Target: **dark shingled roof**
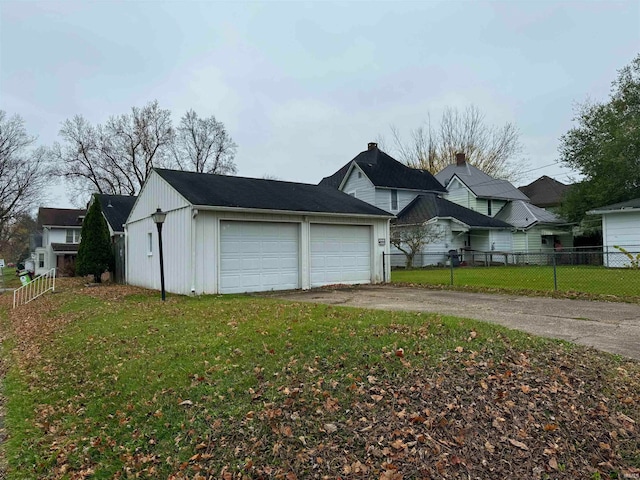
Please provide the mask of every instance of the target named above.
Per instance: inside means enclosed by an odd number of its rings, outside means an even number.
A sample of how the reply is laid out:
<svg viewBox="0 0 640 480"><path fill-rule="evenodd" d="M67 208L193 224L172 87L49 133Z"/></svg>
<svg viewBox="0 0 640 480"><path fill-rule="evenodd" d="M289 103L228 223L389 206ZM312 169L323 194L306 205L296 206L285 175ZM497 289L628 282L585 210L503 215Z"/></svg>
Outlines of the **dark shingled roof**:
<svg viewBox="0 0 640 480"><path fill-rule="evenodd" d="M519 190L527 196L532 204L542 208L560 205L565 194L571 187L547 176L542 176L528 185L519 187Z"/></svg>
<svg viewBox="0 0 640 480"><path fill-rule="evenodd" d="M486 229L494 228L497 229L512 229L511 225L505 222L482 214L442 198L434 194L423 194L418 196L403 209L397 216L396 225L410 225L422 223L435 217L444 218L451 217L473 228Z"/></svg>
<svg viewBox="0 0 640 480"><path fill-rule="evenodd" d="M95 194L95 197L99 200L102 211L113 232L124 232L123 226L127 219L135 202L136 198L135 196L114 195L100 194Z"/></svg>
<svg viewBox="0 0 640 480"><path fill-rule="evenodd" d="M396 188L438 192L446 192L445 188L440 184L430 172L409 167L394 159L384 152L378 149L377 145L373 144L370 148L362 152L332 175L323 179L319 184L325 186L338 189L353 162L357 164L376 187Z"/></svg>
<svg viewBox="0 0 640 480"><path fill-rule="evenodd" d="M298 212L367 215L390 217L390 214L367 203L339 191L316 185L261 179L161 169L154 170L193 205L227 207Z"/></svg>
<svg viewBox="0 0 640 480"><path fill-rule="evenodd" d="M40 207L38 213L37 226L40 231L43 226L74 227L82 226L82 220L86 213L86 209L65 209Z"/></svg>

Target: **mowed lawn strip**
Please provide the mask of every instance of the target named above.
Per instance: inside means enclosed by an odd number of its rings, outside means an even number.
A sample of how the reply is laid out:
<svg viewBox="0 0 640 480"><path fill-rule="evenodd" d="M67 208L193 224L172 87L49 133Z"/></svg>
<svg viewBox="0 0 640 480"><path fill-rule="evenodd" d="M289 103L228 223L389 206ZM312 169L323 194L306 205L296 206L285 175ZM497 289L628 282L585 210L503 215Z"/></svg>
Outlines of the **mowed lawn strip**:
<svg viewBox="0 0 640 480"><path fill-rule="evenodd" d="M540 339L476 321L431 315L285 303L269 299L237 296L171 297L163 304L156 293L116 286L89 288L71 285L45 300L5 314L5 365L11 365L5 377L7 441L5 445L10 478L208 478L338 478L492 477L531 478L564 474L574 478L609 478L640 470L637 436L640 366L633 362L561 342Z"/></svg>
<svg viewBox="0 0 640 480"><path fill-rule="evenodd" d="M592 266L558 266L556 271L558 292L576 292L640 300L640 269L609 268ZM515 291L528 290L540 292L554 291L553 266L494 266L492 267L462 267L454 268L454 287L490 288ZM391 277L392 282L431 285L450 285L451 271L447 268L424 268L426 269L393 270Z"/></svg>

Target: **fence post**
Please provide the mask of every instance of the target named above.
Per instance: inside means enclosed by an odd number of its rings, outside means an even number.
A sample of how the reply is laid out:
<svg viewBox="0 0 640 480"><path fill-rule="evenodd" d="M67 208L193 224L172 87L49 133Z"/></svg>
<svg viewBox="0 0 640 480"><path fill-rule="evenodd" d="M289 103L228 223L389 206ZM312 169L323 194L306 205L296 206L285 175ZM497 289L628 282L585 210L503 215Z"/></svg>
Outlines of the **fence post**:
<svg viewBox="0 0 640 480"><path fill-rule="evenodd" d="M554 291L556 291L558 290L557 281L557 273L556 265L557 263L556 258L556 254L555 250L552 254L553 262L553 267L554 287Z"/></svg>
<svg viewBox="0 0 640 480"><path fill-rule="evenodd" d="M450 268L450 286L453 286L454 284L454 267L453 256L450 252L448 255L449 256Z"/></svg>

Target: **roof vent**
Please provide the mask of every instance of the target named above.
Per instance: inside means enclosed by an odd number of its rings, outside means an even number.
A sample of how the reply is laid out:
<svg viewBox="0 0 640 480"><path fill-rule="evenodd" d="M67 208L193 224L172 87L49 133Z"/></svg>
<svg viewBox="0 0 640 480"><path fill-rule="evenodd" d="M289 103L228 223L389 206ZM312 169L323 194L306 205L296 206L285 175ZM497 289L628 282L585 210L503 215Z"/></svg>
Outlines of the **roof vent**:
<svg viewBox="0 0 640 480"><path fill-rule="evenodd" d="M378 147L377 143L373 142L369 142L368 145L368 150L378 149L376 148Z"/></svg>
<svg viewBox="0 0 640 480"><path fill-rule="evenodd" d="M466 162L465 153L459 152L457 153L456 154L456 165L459 166L464 166Z"/></svg>

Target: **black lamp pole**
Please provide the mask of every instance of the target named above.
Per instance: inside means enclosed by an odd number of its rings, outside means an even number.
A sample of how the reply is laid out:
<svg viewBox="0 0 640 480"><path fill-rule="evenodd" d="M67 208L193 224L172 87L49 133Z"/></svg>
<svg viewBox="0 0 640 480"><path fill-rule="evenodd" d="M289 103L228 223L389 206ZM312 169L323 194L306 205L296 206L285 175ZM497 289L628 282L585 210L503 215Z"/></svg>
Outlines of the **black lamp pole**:
<svg viewBox="0 0 640 480"><path fill-rule="evenodd" d="M161 280L161 295L162 301L165 301L165 293L164 270L163 254L162 233L162 228L164 221L166 217L166 213L164 212L158 207L156 211L152 215L153 219L157 226L158 233L159 247L160 270Z"/></svg>

